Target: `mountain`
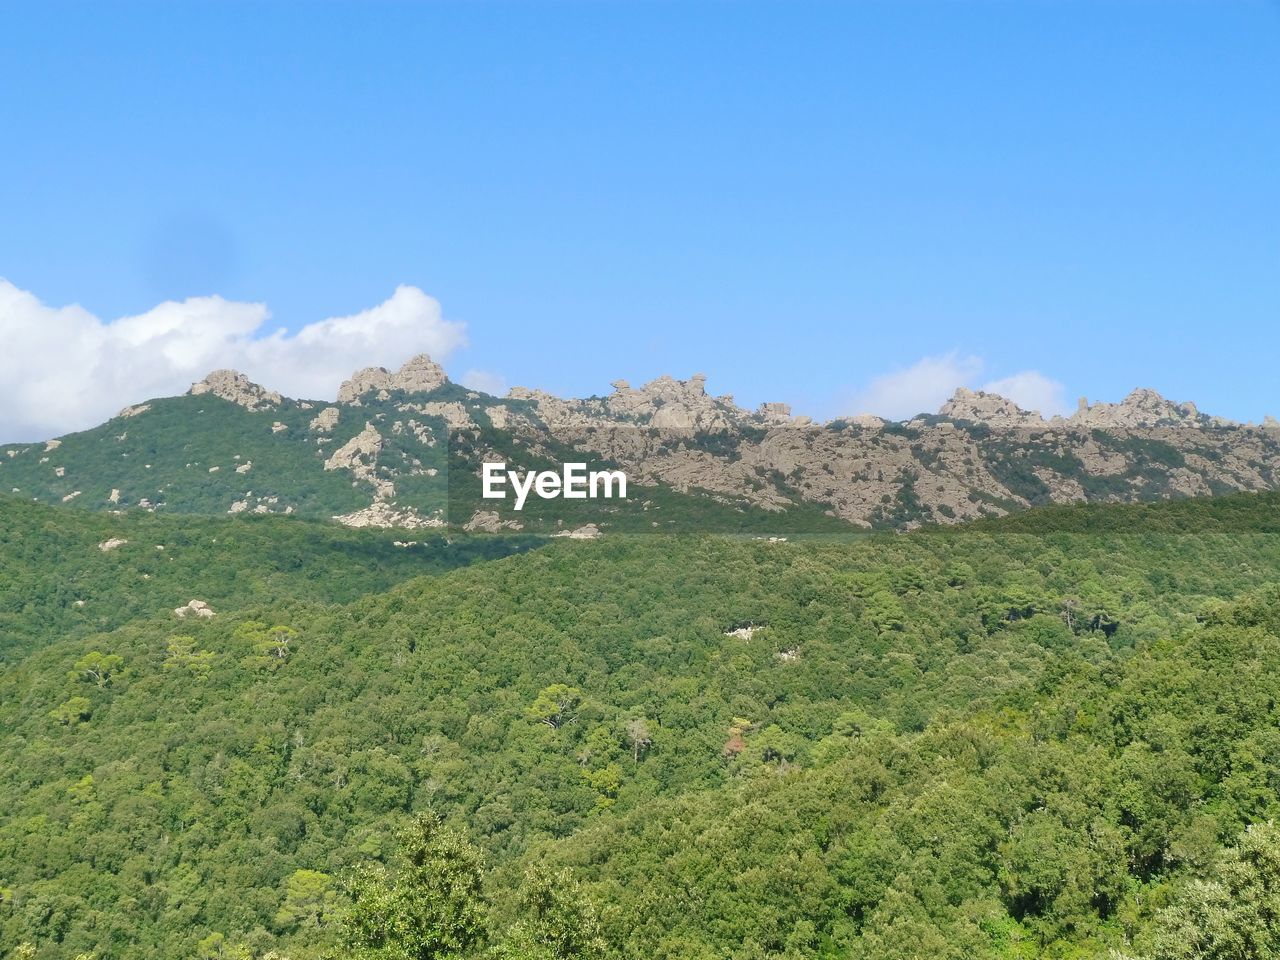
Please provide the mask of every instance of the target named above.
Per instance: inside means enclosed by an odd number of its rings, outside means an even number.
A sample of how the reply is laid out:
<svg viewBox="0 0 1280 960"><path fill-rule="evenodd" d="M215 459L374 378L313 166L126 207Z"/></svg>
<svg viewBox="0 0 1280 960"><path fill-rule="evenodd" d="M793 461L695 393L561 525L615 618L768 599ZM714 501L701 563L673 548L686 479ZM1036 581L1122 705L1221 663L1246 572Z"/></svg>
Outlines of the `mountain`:
<svg viewBox="0 0 1280 960"><path fill-rule="evenodd" d="M1280 424L1241 424L1203 414L1192 404L1170 402L1151 390L1136 390L1119 403L1082 403L1073 416L1046 419L999 396L962 389L935 414L895 423L864 415L817 424L777 402L743 410L729 395L709 395L704 374L683 381L664 376L636 389L620 379L608 396L569 400L517 386L503 399L455 385L436 362L421 354L397 370L363 368L343 384L334 403L286 398L234 371L214 371L183 396L142 401L97 428L40 443L0 446L0 489L35 500L107 510L213 514L292 513L359 526L422 528L443 526L535 532L724 530L778 533L909 527L998 516L1043 504L1144 501L1280 488ZM530 500L524 511L480 496L480 463L503 460L512 469L553 469L569 459L626 471L630 483L625 501Z"/></svg>

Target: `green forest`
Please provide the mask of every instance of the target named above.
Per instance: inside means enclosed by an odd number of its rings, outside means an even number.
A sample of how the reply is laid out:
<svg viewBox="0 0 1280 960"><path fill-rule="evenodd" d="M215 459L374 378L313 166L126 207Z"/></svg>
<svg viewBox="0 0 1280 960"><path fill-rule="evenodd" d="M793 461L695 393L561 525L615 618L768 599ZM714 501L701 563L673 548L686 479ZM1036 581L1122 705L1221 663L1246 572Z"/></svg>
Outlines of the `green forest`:
<svg viewBox="0 0 1280 960"><path fill-rule="evenodd" d="M115 516L0 497L0 957L28 960L763 960L1263 959L1280 953L1280 538L1280 497L1263 495L1135 506L1052 508L948 530L799 538L611 534L597 541L355 530L289 517Z"/></svg>

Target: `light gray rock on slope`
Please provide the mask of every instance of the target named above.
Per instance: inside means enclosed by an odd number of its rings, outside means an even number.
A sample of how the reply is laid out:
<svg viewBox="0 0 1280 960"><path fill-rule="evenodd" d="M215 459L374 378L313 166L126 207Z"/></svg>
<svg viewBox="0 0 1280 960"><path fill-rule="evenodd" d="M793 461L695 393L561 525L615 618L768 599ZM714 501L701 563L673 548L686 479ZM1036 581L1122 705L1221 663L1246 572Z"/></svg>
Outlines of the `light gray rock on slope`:
<svg viewBox="0 0 1280 960"><path fill-rule="evenodd" d="M237 371L228 369L220 369L211 372L202 380L192 385L188 394L195 396L210 394L237 404L253 412L278 408L284 399L278 392L269 390L249 380L247 376Z"/></svg>
<svg viewBox="0 0 1280 960"><path fill-rule="evenodd" d="M391 391L402 391L408 393L430 392L449 382L443 368L424 353L413 357L394 373L380 367L364 368L355 372L339 389L337 402L341 404L358 404L362 397L372 392Z"/></svg>

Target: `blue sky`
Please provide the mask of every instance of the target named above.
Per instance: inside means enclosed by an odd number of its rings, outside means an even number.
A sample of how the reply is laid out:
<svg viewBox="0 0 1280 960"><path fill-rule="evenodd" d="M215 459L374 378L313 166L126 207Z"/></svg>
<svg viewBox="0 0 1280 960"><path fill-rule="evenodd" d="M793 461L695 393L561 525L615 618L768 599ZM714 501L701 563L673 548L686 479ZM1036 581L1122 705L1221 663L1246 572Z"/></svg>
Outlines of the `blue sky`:
<svg viewBox="0 0 1280 960"><path fill-rule="evenodd" d="M264 332L359 313L409 284L439 301L445 320L465 325L466 344L446 358L448 369L578 395L607 391L609 380L706 371L712 392L733 392L743 404L778 398L825 417L871 402L877 380L928 359L976 385L1031 370L1062 386L1062 396L1116 399L1139 384L1242 420L1280 411L1275 364L1280 342L1280 6L1260 0L1060 2L851 2L325 3L6 5L0 19L0 277L53 309L76 303L101 322L148 313L162 300L212 296L267 305ZM35 340L9 357L8 379L45 360Z"/></svg>

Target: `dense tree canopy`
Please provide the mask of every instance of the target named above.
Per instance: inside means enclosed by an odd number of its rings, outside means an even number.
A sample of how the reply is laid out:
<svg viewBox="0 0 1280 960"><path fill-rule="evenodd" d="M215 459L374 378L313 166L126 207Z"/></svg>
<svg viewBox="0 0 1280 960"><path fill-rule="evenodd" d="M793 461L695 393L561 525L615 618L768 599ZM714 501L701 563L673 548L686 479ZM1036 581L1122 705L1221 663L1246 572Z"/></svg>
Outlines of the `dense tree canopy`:
<svg viewBox="0 0 1280 960"><path fill-rule="evenodd" d="M0 956L49 958L504 958L510 960L1065 958L1121 955L1149 960L1270 957L1274 951L1280 800L1280 542L1242 522L1164 531L1089 519L1089 533L988 528L912 535L771 542L744 538L609 537L593 542L431 541L416 549L394 546L389 536L274 519L199 521L182 531L155 517L128 521L6 502L0 528L25 560L0 560L7 629L0 644ZM210 600L215 617L179 617L173 609L195 596ZM1258 529L1270 522L1273 504L1257 498ZM114 534L130 544L104 553L96 544Z"/></svg>

